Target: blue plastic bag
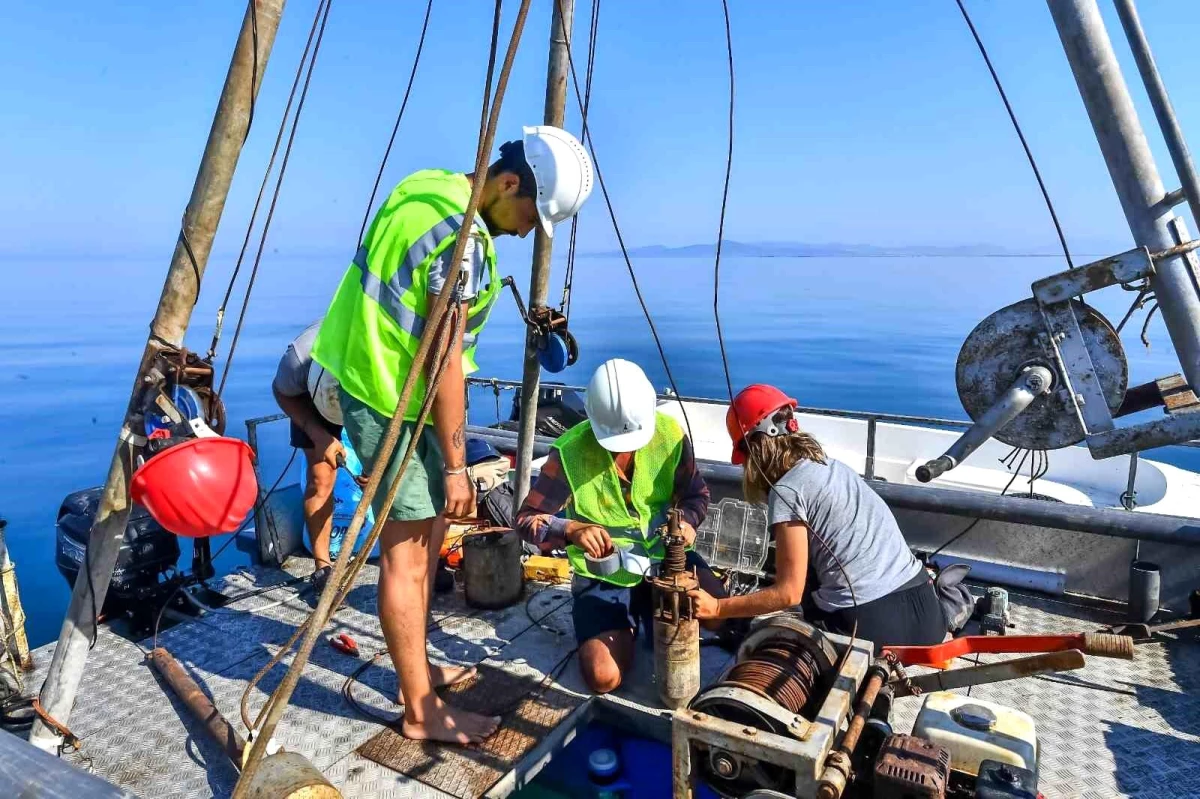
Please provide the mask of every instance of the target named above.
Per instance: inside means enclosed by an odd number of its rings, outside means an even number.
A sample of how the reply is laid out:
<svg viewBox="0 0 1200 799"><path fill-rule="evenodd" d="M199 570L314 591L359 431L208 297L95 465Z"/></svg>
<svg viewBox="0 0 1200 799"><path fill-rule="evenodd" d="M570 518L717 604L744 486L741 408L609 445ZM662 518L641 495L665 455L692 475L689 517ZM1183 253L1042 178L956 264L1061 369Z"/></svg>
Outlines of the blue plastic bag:
<svg viewBox="0 0 1200 799"><path fill-rule="evenodd" d="M363 494L362 490L346 469L337 469L333 494L333 506L330 552L332 558L337 558L354 513ZM355 452L344 429L340 438L346 453L346 465L350 472L357 475L362 473L362 465ZM373 509L368 509L364 525L357 538L354 553L360 552L375 522ZM379 546L378 541L371 553L371 557L379 557Z"/></svg>

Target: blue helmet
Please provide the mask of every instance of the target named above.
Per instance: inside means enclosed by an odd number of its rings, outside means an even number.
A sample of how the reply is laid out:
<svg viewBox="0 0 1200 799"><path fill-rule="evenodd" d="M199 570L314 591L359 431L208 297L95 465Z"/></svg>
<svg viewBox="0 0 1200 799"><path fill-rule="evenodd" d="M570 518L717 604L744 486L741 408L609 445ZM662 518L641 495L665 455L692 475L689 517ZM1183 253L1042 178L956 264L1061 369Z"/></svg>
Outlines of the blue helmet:
<svg viewBox="0 0 1200 799"><path fill-rule="evenodd" d="M465 445L465 453L467 466L471 466L484 461L500 457L498 450L489 442L483 439L473 438L467 438Z"/></svg>

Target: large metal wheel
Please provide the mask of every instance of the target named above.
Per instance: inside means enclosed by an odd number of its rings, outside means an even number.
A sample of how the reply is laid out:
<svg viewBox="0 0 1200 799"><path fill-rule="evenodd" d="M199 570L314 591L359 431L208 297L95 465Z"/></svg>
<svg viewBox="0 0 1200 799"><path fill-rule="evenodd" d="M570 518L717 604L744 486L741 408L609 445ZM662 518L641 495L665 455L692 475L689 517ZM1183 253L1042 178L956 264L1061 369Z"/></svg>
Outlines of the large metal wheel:
<svg viewBox="0 0 1200 799"><path fill-rule="evenodd" d="M956 371L957 390L964 409L975 422L1007 391L1024 367L1037 364L1048 368L1058 377L1055 389L1037 399L1012 421L995 433L994 437L1003 443L1028 449L1057 449L1083 441L1085 435L1069 395L1061 390L1065 385L1037 300L1030 298L998 310L982 321L967 337L959 353ZM1120 405L1128 385L1127 362L1119 336L1105 317L1094 309L1072 299L1071 304L1109 409L1113 413Z"/></svg>

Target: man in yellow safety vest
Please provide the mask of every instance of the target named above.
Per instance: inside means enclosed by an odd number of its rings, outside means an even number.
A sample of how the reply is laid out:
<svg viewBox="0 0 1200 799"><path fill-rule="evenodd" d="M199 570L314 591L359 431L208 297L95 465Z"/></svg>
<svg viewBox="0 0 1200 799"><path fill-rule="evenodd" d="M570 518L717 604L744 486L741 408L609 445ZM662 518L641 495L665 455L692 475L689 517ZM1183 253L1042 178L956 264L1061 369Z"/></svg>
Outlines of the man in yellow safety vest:
<svg viewBox="0 0 1200 799"><path fill-rule="evenodd" d="M676 419L658 410L655 390L638 365L617 358L603 363L589 381L586 398L588 419L560 436L517 516L516 527L532 541L565 540L575 578L572 616L583 679L593 691L604 694L618 687L632 662L637 629L648 630L652 607L650 586L645 579L666 553L657 533L671 507L679 510L681 532L690 550L698 527L707 516L710 492L697 468L691 443ZM702 587L712 596L725 596L723 585L697 553L687 551L687 567L695 569ZM720 622L704 625L715 630ZM565 508L566 519L556 515Z"/></svg>
<svg viewBox="0 0 1200 799"><path fill-rule="evenodd" d="M426 627L433 572L444 528L434 524L436 516L467 517L474 511L474 492L466 471L464 377L476 369L475 344L501 288L492 238L499 235L525 236L538 225L549 236L554 224L575 215L591 193L593 171L590 158L575 137L558 127L525 127L523 138L500 146L500 157L481 175L427 169L406 177L384 202L337 290L313 346L312 358L337 379L344 428L367 473L384 468L381 490L375 496L375 517L383 521L378 606L381 624L398 677L404 712L402 731L407 737L462 743L479 742L495 731L498 720L447 706L432 689L468 676L472 671L430 665L426 652ZM426 375L421 375L408 408L397 408L401 388L409 372L436 297L442 290L475 180L484 181L480 206L464 253L460 278L450 289L464 321L461 335L450 343L448 364L432 402L431 424L418 431L414 424L426 395ZM404 414L401 435L389 464L377 463L377 454L392 415ZM381 507L403 455L414 437L419 441L391 507Z"/></svg>

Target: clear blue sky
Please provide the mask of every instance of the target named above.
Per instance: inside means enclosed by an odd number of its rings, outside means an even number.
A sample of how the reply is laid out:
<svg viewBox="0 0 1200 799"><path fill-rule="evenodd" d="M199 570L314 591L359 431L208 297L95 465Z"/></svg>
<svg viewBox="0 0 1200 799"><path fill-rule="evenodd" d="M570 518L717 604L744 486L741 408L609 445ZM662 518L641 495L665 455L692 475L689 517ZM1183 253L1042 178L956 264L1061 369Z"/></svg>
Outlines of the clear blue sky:
<svg viewBox="0 0 1200 799"><path fill-rule="evenodd" d="M907 244L994 243L1014 248L1043 247L1055 241L1047 215L1008 121L953 0L765 3L732 1L738 91L735 167L727 233L728 238ZM200 155L244 5L237 0L98 3L9 0L0 17L0 253L169 254ZM722 19L717 1L609 0L602 7L592 124L599 156L629 242L679 244L714 240L723 166L726 82ZM285 252L350 250L374 173L407 77L425 3L336 1L269 244ZM1044 2L973 0L969 4L1038 156L1074 249L1095 252L1129 243L1124 223ZM413 100L387 175L385 189L411 170L430 166L465 168L472 159L491 14L489 2L438 0ZM317 0L291 0L269 67L250 144L244 154L217 245L218 253L236 248ZM1185 129L1200 137L1200 94L1195 87L1200 18L1182 3L1143 1L1141 12ZM551 0L535 0L502 117L503 138L540 118ZM593 199L580 229L585 249L611 249L611 232L601 204ZM1153 123L1122 40L1116 42L1147 124ZM1167 184L1177 185L1158 137L1151 135ZM582 0L576 34L581 50L588 5ZM1120 26L1103 2L1115 38Z"/></svg>

